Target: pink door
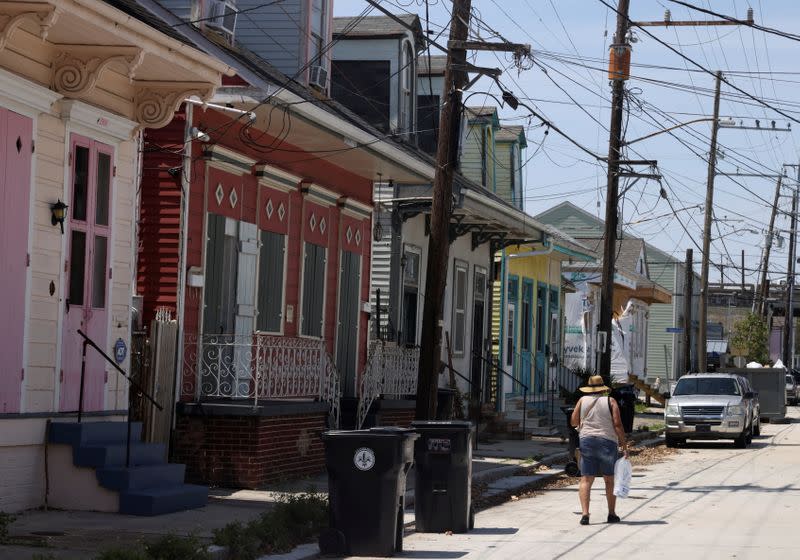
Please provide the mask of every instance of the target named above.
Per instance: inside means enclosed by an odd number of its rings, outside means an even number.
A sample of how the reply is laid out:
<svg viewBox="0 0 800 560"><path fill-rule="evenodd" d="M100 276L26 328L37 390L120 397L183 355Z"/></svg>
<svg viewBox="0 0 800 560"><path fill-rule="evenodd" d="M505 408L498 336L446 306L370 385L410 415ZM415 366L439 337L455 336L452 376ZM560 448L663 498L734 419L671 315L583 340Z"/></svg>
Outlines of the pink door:
<svg viewBox="0 0 800 560"><path fill-rule="evenodd" d="M113 151L111 147L74 134L71 139L70 161L71 195L68 205L67 278L62 346L60 405L61 411L75 411L79 407L82 340L76 331L81 330L109 355L113 355L108 341L109 257L111 233L111 182L113 166ZM104 359L92 348L88 346L82 408L87 411L103 409L106 365Z"/></svg>
<svg viewBox="0 0 800 560"><path fill-rule="evenodd" d="M28 234L29 228L32 137L32 120L0 107L0 309L3 315L0 321L0 413L14 413L20 411L21 391L23 372L23 353L25 320Z"/></svg>

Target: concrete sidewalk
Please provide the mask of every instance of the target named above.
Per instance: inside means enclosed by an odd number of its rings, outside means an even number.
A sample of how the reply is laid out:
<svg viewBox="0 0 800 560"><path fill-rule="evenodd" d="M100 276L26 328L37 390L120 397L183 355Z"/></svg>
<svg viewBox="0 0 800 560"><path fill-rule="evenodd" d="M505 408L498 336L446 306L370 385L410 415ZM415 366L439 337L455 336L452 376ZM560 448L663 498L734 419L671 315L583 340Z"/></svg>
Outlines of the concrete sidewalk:
<svg viewBox="0 0 800 560"><path fill-rule="evenodd" d="M166 534L191 535L210 541L214 530L234 521L248 522L272 507L281 496L308 491L327 492L327 476L322 474L316 477L274 485L260 490L211 489L209 504L204 508L149 518L106 513L38 510L21 513L10 529L10 534L17 538L45 541L49 548L18 546L0 546L0 560L26 560L43 553L59 560L91 559L103 549L131 544ZM563 468L550 466L562 464L566 461L567 443L559 437L533 437L527 441L512 440L481 443L473 453L473 487L475 501L491 497L490 503L495 503L541 480L561 474ZM405 520L407 527L413 526L413 495L414 477L411 471L408 478L406 497L407 510ZM315 547L305 547L289 558L313 558L316 554ZM634 433L636 440L653 439L654 432ZM644 417L644 423L655 424L653 420Z"/></svg>

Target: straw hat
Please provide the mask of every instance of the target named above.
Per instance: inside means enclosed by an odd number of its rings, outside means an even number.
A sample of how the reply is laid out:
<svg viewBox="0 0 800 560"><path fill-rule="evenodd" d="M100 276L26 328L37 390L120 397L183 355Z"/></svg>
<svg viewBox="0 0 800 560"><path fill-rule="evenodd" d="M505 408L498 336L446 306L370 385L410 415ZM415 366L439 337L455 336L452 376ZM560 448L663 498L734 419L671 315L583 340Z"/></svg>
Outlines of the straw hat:
<svg viewBox="0 0 800 560"><path fill-rule="evenodd" d="M586 386L580 388L579 390L584 393L597 393L601 392L610 391L610 388L605 385L602 376L598 375L594 375L589 378L588 383Z"/></svg>

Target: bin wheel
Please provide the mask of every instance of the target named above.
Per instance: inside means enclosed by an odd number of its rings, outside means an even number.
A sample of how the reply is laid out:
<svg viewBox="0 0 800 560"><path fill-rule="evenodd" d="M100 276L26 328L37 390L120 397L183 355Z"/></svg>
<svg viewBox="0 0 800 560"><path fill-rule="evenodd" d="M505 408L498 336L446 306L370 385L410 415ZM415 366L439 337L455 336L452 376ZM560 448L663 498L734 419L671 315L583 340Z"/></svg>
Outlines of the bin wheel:
<svg viewBox="0 0 800 560"><path fill-rule="evenodd" d="M580 477L581 473L578 465L576 461L571 461L566 464L564 469L567 475L574 477Z"/></svg>
<svg viewBox="0 0 800 560"><path fill-rule="evenodd" d="M320 551L322 555L337 556L341 556L345 554L346 550L346 542L345 535L339 530L332 528L327 528L320 533L318 540Z"/></svg>
<svg viewBox="0 0 800 560"><path fill-rule="evenodd" d="M473 506L470 506L468 522L468 529L470 530L474 529L475 525L475 511Z"/></svg>

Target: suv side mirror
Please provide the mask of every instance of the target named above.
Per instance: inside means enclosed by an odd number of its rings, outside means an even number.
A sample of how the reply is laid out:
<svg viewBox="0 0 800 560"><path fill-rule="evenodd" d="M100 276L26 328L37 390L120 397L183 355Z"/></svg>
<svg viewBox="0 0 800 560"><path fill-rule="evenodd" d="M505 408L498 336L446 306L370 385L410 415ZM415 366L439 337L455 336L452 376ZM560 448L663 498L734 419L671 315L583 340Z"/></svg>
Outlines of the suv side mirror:
<svg viewBox="0 0 800 560"><path fill-rule="evenodd" d="M754 392L750 391L744 393L744 398L746 399L750 399L754 398L755 395Z"/></svg>

